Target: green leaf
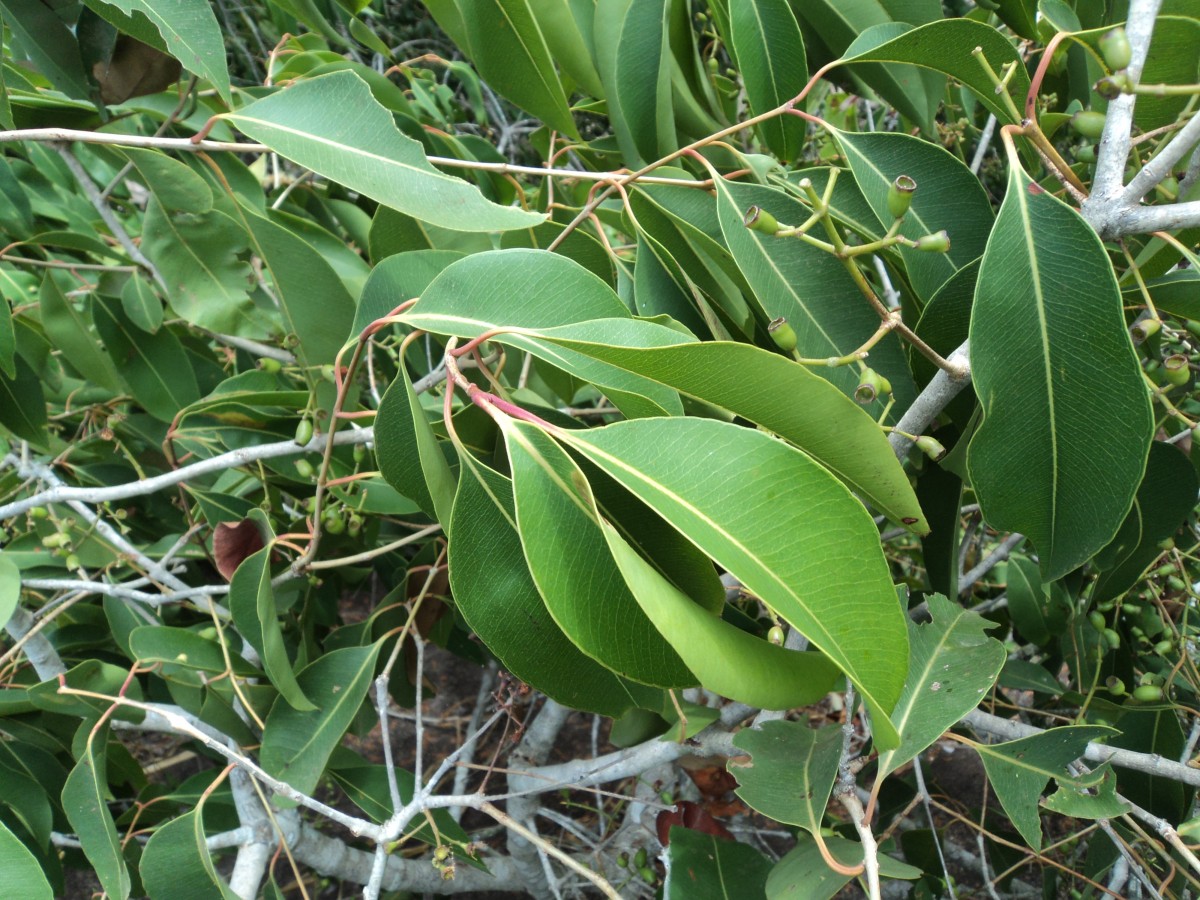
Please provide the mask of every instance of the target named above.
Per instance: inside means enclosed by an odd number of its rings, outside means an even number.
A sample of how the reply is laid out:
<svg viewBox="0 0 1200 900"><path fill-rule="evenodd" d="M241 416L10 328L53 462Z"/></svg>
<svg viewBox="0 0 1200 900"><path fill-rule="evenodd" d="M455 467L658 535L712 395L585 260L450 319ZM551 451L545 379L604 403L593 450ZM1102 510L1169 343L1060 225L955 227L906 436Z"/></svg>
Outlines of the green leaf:
<svg viewBox="0 0 1200 900"><path fill-rule="evenodd" d="M1093 592L1093 600L1100 602L1117 597L1134 587L1144 571L1161 553L1160 543L1175 534L1195 505L1195 499L1200 486L1195 468L1186 455L1173 446L1156 441L1151 447L1146 471L1130 511L1111 543L1097 554L1095 562L1101 570Z"/></svg>
<svg viewBox="0 0 1200 900"><path fill-rule="evenodd" d="M1044 585L1037 565L1024 556L1012 555L1008 562L1008 606L1015 626L1023 637L1041 646L1045 646L1051 639L1063 633L1070 617L1070 607L1062 602L1053 585Z"/></svg>
<svg viewBox="0 0 1200 900"><path fill-rule="evenodd" d="M630 691L651 696L652 691L626 682L582 653L560 630L547 609L528 571L517 530L510 480L463 454L451 522L449 552L449 576L456 607L479 638L511 673L565 706L615 717L642 703Z"/></svg>
<svg viewBox="0 0 1200 900"><path fill-rule="evenodd" d="M1105 763L1085 777L1080 778L1076 784L1068 783L1060 784L1056 792L1042 800L1042 806L1057 813L1079 819L1102 819L1117 818L1130 812L1132 807L1130 802L1116 794L1117 776L1109 764Z"/></svg>
<svg viewBox="0 0 1200 900"><path fill-rule="evenodd" d="M403 495L412 499L428 514L444 524L449 524L455 489L454 476L433 432L430 422L405 373L401 371L386 392L379 406L375 427L376 456L380 470L386 480Z"/></svg>
<svg viewBox="0 0 1200 900"><path fill-rule="evenodd" d="M531 5L532 13L537 20L542 34L556 63L576 82L580 89L597 98L604 98L604 89L593 63L593 51L590 45L591 22L589 20L586 34L571 8L577 5L573 0L541 0ZM590 16L592 10L586 7L583 11Z"/></svg>
<svg viewBox="0 0 1200 900"><path fill-rule="evenodd" d="M364 647L349 647L328 652L303 669L298 676L299 688L316 702L315 708L303 711L287 703L276 701L266 721L260 753L261 764L268 773L287 782L303 793L311 794L319 782L329 758L356 717L372 680L380 643Z"/></svg>
<svg viewBox="0 0 1200 900"><path fill-rule="evenodd" d="M760 728L746 729L735 735L734 745L750 754L750 763L730 762L730 770L738 782L737 795L755 810L777 821L801 827L812 833L820 832L824 823L824 814L837 775L843 742L842 729L835 724L816 729L803 722L778 720L765 722Z"/></svg>
<svg viewBox="0 0 1200 900"><path fill-rule="evenodd" d="M878 532L868 513L846 488L810 458L766 434L727 423L703 419L661 418L629 421L581 432L558 431L555 437L582 454L641 499L810 640L859 686L872 711L876 738L883 747L894 746L898 738L887 717L901 693L908 664L908 640L902 612L878 542ZM664 455L663 447L678 448Z"/></svg>
<svg viewBox="0 0 1200 900"><path fill-rule="evenodd" d="M163 305L153 288L145 278L135 274L126 283L121 292L122 309L128 320L143 331L154 335L161 326L163 319Z"/></svg>
<svg viewBox="0 0 1200 900"><path fill-rule="evenodd" d="M207 847L201 808L198 807L160 826L151 837L143 851L139 869L147 895L153 900L209 900L215 898L235 900L236 896L216 870Z"/></svg>
<svg viewBox="0 0 1200 900"><path fill-rule="evenodd" d="M879 754L879 778L889 774L931 745L950 727L978 705L997 678L1007 656L1003 644L983 633L994 624L937 594L930 594L928 600L932 622L920 625L909 622L910 668L904 691L891 718L902 738L898 748Z"/></svg>
<svg viewBox="0 0 1200 900"><path fill-rule="evenodd" d="M470 0L468 13L463 14L468 53L483 79L499 93L552 128L574 139L579 138L562 85L555 71L547 43L533 10L530 0Z"/></svg>
<svg viewBox="0 0 1200 900"><path fill-rule="evenodd" d="M889 188L899 175L908 175L918 184L899 234L913 239L942 230L948 231L951 242L949 253L932 253L906 247L897 248L918 298L928 301L957 270L983 255L993 221L991 204L979 180L964 163L941 147L906 134L839 132L834 133L862 194L874 210L881 224L889 228L893 221L887 202Z"/></svg>
<svg viewBox="0 0 1200 900"><path fill-rule="evenodd" d="M931 22L903 33L870 48L847 54L842 61L850 64L869 61L907 63L932 69L952 77L968 87L985 107L1002 123L1017 124L1030 83L1029 75L1013 44L998 29L967 18L956 18ZM1009 96L1014 99L1018 114L1014 116L1008 105L998 98L991 78L972 52L978 46L994 71L999 73L1005 66L1015 64L1015 70L1008 83Z"/></svg>
<svg viewBox="0 0 1200 900"><path fill-rule="evenodd" d="M226 672L227 666L220 643L202 636L196 632L185 628L153 625L143 625L132 630L128 636L129 647L134 659L143 662L161 662L171 665L217 673ZM235 652L231 652L228 659L239 676L255 675L258 671Z"/></svg>
<svg viewBox="0 0 1200 900"><path fill-rule="evenodd" d="M11 302L8 297L8 290L2 289L0 299L0 372L10 379L15 378L16 374L15 356L16 352L16 338L12 315L12 309Z"/></svg>
<svg viewBox="0 0 1200 900"><path fill-rule="evenodd" d="M74 301L67 298L62 287L52 271L47 271L37 294L43 327L53 344L62 351L68 364L88 381L117 393L125 391L115 363L101 346L94 328L88 302L77 308Z"/></svg>
<svg viewBox="0 0 1200 900"><path fill-rule="evenodd" d="M399 132L390 113L374 99L365 81L349 70L305 80L226 115L242 132L298 164L392 208L433 224L461 231L498 231L535 225L544 220L544 216L488 202L473 185L435 170L429 163L420 144Z"/></svg>
<svg viewBox="0 0 1200 900"><path fill-rule="evenodd" d="M37 70L49 80L54 87L71 97L86 98L90 95L90 87L82 65L78 43L65 22L50 5L40 0L0 0L4 21L12 30L16 46L28 56Z"/></svg>
<svg viewBox="0 0 1200 900"><path fill-rule="evenodd" d="M47 419L45 400L41 380L20 355L15 357L15 379L0 372L0 422L15 435L40 447L47 447L46 423Z"/></svg>
<svg viewBox="0 0 1200 900"><path fill-rule="evenodd" d="M598 523L591 515L594 505L586 478L565 452L540 430L526 423L506 421L503 430L512 472L517 525L529 570L548 609L557 624L582 652L623 677L653 686L682 687L695 685L697 679L647 617L625 583L607 547Z"/></svg>
<svg viewBox="0 0 1200 900"><path fill-rule="evenodd" d="M641 166L677 149L671 91L671 58L668 29L671 4L655 0L597 0L595 15L596 65L607 96L609 118L628 166Z"/></svg>
<svg viewBox="0 0 1200 900"><path fill-rule="evenodd" d="M131 880L121 851L118 833L106 805L107 785L105 747L107 739L107 727L89 735L80 758L68 777L62 792L62 804L68 820L79 839L83 850L107 894L113 898L128 898L131 891Z"/></svg>
<svg viewBox="0 0 1200 900"><path fill-rule="evenodd" d="M1113 729L1101 726L1062 726L1030 737L1000 744L976 744L992 787L1009 818L1029 845L1037 851L1041 848L1041 831L1038 809L1039 798L1051 778L1069 782L1073 780L1066 770L1066 766L1082 756L1089 742L1118 733Z"/></svg>
<svg viewBox="0 0 1200 900"><path fill-rule="evenodd" d="M231 580L229 595L229 607L234 623L244 639L257 651L270 681L279 691L288 704L300 711L312 711L316 708L300 686L287 655L271 583L270 560L272 547L269 542L265 547L242 561Z"/></svg>
<svg viewBox="0 0 1200 900"><path fill-rule="evenodd" d="M360 765L331 767L330 774L345 790L348 797L365 813L378 823L386 822L394 813L390 800L388 770L385 765ZM470 841L470 837L445 809L435 809L430 811L435 821L436 832L426 823L411 834L414 839L430 844L437 844L447 840L460 845L465 845ZM413 772L394 766L393 770L402 804L410 802L414 794L415 778Z"/></svg>
<svg viewBox="0 0 1200 900"><path fill-rule="evenodd" d="M202 214L213 207L213 193L205 179L189 166L158 151L135 148L122 148L121 152L134 166L149 190L168 213L183 212Z"/></svg>
<svg viewBox="0 0 1200 900"><path fill-rule="evenodd" d="M749 845L719 838L703 832L676 826L670 830L670 841L666 849L668 876L662 892L665 900L727 900L732 897L757 897L762 895L772 864L757 850Z"/></svg>
<svg viewBox="0 0 1200 900"><path fill-rule="evenodd" d="M968 468L985 517L996 530L1025 533L1037 549L1044 579L1055 580L1083 563L1112 539L1129 509L1143 473L1154 427L1149 398L1124 322L1120 296L1107 254L1096 234L1074 210L1041 189L1011 159L1009 186L981 267L971 319L972 375L985 416L969 447Z"/></svg>
<svg viewBox="0 0 1200 900"><path fill-rule="evenodd" d="M210 82L227 104L231 103L229 73L225 63L225 47L223 35L211 5L204 0L105 0L105 3L116 7L128 16L137 13L145 15L153 24L161 36L170 54L177 58L185 68Z"/></svg>
<svg viewBox="0 0 1200 900"><path fill-rule="evenodd" d="M464 256L457 251L427 249L403 252L386 257L373 267L363 288L350 332L352 338L359 336L366 327L379 318L387 315L401 303L421 295L436 276L452 263Z"/></svg>
<svg viewBox="0 0 1200 900"><path fill-rule="evenodd" d="M804 833L798 835L796 846L776 864L769 875L766 887L766 897L770 900L831 900L854 877L840 874L827 865L815 840ZM832 856L845 866L853 866L862 863L863 851L860 844L840 837L826 837L825 844ZM881 877L914 880L921 877L922 871L881 853L879 859Z"/></svg>
<svg viewBox="0 0 1200 900"><path fill-rule="evenodd" d="M144 333L128 319L115 298L98 297L93 309L97 329L111 358L123 375L134 397L147 412L163 421L171 422L179 410L199 399L199 391L194 370L187 361L182 345L171 331L163 329L152 335Z"/></svg>
<svg viewBox="0 0 1200 900"><path fill-rule="evenodd" d="M20 596L21 579L20 572L15 563L8 557L0 556L0 625L7 624L16 610Z"/></svg>
<svg viewBox="0 0 1200 900"><path fill-rule="evenodd" d="M800 93L809 78L802 36L794 15L786 0L733 0L730 7L731 36L732 48L739 67L751 114L759 115L779 107ZM785 161L798 160L806 138L807 123L795 116L781 115L760 124L756 128L762 140L776 156Z"/></svg>
<svg viewBox="0 0 1200 900"><path fill-rule="evenodd" d="M2 821L0 824L0 871L4 872L6 888L14 897L20 897L24 900L53 900L53 892L36 858Z"/></svg>

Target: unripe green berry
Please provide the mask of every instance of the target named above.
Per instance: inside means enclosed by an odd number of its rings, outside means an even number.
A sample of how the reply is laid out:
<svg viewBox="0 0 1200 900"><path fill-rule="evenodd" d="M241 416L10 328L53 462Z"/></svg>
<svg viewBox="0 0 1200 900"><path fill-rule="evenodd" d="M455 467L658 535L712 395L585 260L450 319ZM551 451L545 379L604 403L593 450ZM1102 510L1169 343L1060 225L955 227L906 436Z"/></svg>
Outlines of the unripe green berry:
<svg viewBox="0 0 1200 900"><path fill-rule="evenodd" d="M941 443L931 436L927 435L923 435L916 440L916 446L931 459L936 462L944 457L947 451Z"/></svg>
<svg viewBox="0 0 1200 900"><path fill-rule="evenodd" d="M1166 578L1167 585L1172 591L1179 592L1185 591L1187 587L1186 583L1180 578L1177 576L1173 575Z"/></svg>
<svg viewBox="0 0 1200 900"><path fill-rule="evenodd" d="M1107 626L1106 620L1103 614L1094 611L1089 616L1089 620L1094 629L1099 632L1103 633Z"/></svg>
<svg viewBox="0 0 1200 900"><path fill-rule="evenodd" d="M1100 50L1106 64L1110 70L1117 71L1126 69L1131 62L1132 50L1131 45L1124 28L1119 26L1108 32L1100 38L1099 43Z"/></svg>
<svg viewBox="0 0 1200 900"><path fill-rule="evenodd" d="M1189 363L1187 356L1183 354L1173 354L1163 359L1163 370L1165 379L1171 386L1181 386L1187 384L1191 375Z"/></svg>
<svg viewBox="0 0 1200 900"><path fill-rule="evenodd" d="M616 860L617 865L621 868L627 868L629 861L628 857L626 853L622 852L618 856Z"/></svg>
<svg viewBox="0 0 1200 900"><path fill-rule="evenodd" d="M1132 696L1135 701L1143 703L1153 703L1163 700L1163 692L1162 688L1156 685L1140 685L1132 691Z"/></svg>
<svg viewBox="0 0 1200 900"><path fill-rule="evenodd" d="M1109 627L1103 630L1103 635L1108 645L1112 649L1118 649L1121 643L1121 639L1119 633Z"/></svg>
<svg viewBox="0 0 1200 900"><path fill-rule="evenodd" d="M862 372L854 396L856 401L864 405L870 404L879 396L891 393L891 386L889 381L884 377L870 368L866 368Z"/></svg>
<svg viewBox="0 0 1200 900"><path fill-rule="evenodd" d="M1176 545L1173 537L1167 537L1156 545L1161 551L1168 551L1174 549Z"/></svg>
<svg viewBox="0 0 1200 900"><path fill-rule="evenodd" d="M752 230L769 235L775 235L781 227L772 214L757 206L750 206L744 215L744 224Z"/></svg>
<svg viewBox="0 0 1200 900"><path fill-rule="evenodd" d="M1133 340L1135 344L1140 344L1160 331L1162 321L1157 318L1148 316L1137 321L1131 326L1130 331Z"/></svg>
<svg viewBox="0 0 1200 900"><path fill-rule="evenodd" d="M1160 656L1166 656L1172 652L1174 646L1172 641L1169 639L1165 639L1155 644L1153 649L1156 654Z"/></svg>
<svg viewBox="0 0 1200 900"><path fill-rule="evenodd" d="M770 643L777 646L781 646L784 644L785 636L783 628L777 625L770 627L767 638Z"/></svg>
<svg viewBox="0 0 1200 900"><path fill-rule="evenodd" d="M361 464L366 459L367 449L364 444L355 444L353 448L353 459L356 464Z"/></svg>
<svg viewBox="0 0 1200 900"><path fill-rule="evenodd" d="M329 364L321 366L320 372L323 379L331 383L335 383L335 371L333 365Z"/></svg>
<svg viewBox="0 0 1200 900"><path fill-rule="evenodd" d="M341 534L346 528L346 523L340 514L331 512L324 517L324 527L326 532L334 535Z"/></svg>
<svg viewBox="0 0 1200 900"><path fill-rule="evenodd" d="M295 442L301 446L305 446L312 440L314 432L313 421L306 416L300 419L297 425L294 438Z"/></svg>
<svg viewBox="0 0 1200 900"><path fill-rule="evenodd" d="M65 564L68 570L74 571L81 568L81 561L77 554L71 553L66 557Z"/></svg>
<svg viewBox="0 0 1200 900"><path fill-rule="evenodd" d="M715 57L710 57L706 62L706 66L709 72L715 74L719 71L719 60Z"/></svg>
<svg viewBox="0 0 1200 900"><path fill-rule="evenodd" d="M1113 696L1124 696L1127 692L1126 686L1122 680L1115 676L1109 676L1106 680L1106 686L1109 693Z"/></svg>
<svg viewBox="0 0 1200 900"><path fill-rule="evenodd" d="M1105 115L1099 112L1091 111L1079 111L1074 114L1070 121L1071 126L1074 131L1084 137L1092 139L1098 139L1103 132L1105 121Z"/></svg>
<svg viewBox="0 0 1200 900"><path fill-rule="evenodd" d="M656 884L658 879L656 874L653 869L647 866L644 866L639 869L639 875L645 883L652 885Z"/></svg>
<svg viewBox="0 0 1200 900"><path fill-rule="evenodd" d="M889 187L887 198L888 212L896 219L903 217L910 207L913 195L917 187L916 181L907 175L899 175Z"/></svg>
<svg viewBox="0 0 1200 900"><path fill-rule="evenodd" d="M310 462L305 459L297 459L294 464L297 472L302 479L310 479L314 476L315 472L314 468Z"/></svg>
<svg viewBox="0 0 1200 900"><path fill-rule="evenodd" d="M639 868L646 866L648 859L648 854L645 847L641 847L636 852L633 861L635 866Z"/></svg>
<svg viewBox="0 0 1200 900"><path fill-rule="evenodd" d="M271 357L261 357L258 362L258 367L264 372L270 374L275 374L281 371L282 366L280 361Z"/></svg>
<svg viewBox="0 0 1200 900"><path fill-rule="evenodd" d="M48 516L48 509L44 506L37 506L28 510L29 517L35 519L46 519Z"/></svg>
<svg viewBox="0 0 1200 900"><path fill-rule="evenodd" d="M1076 160L1083 163L1092 164L1096 162L1096 149L1094 144L1083 144L1077 148L1074 155Z"/></svg>
<svg viewBox="0 0 1200 900"><path fill-rule="evenodd" d="M787 321L785 317L778 317L770 322L768 326L768 332L777 346L786 352L791 352L795 350L797 345L797 337L794 330Z"/></svg>
<svg viewBox="0 0 1200 900"><path fill-rule="evenodd" d="M946 253L949 251L951 245L948 233L944 230L931 234L924 235L916 240L916 249L923 252Z"/></svg>

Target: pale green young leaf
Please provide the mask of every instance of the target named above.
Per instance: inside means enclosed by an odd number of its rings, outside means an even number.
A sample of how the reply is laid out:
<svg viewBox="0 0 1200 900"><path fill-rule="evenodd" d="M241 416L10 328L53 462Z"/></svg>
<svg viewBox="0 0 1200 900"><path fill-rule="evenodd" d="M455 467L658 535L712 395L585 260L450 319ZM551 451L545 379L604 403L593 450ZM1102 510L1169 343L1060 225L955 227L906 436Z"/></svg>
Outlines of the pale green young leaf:
<svg viewBox="0 0 1200 900"><path fill-rule="evenodd" d="M825 810L837 775L843 741L841 728L835 724L815 729L803 721L797 722L778 720L765 722L761 727L741 731L734 739L734 745L750 754L749 763L730 761L730 770L738 782L737 795L752 808L774 820L803 828L811 833L819 832L823 827Z"/></svg>

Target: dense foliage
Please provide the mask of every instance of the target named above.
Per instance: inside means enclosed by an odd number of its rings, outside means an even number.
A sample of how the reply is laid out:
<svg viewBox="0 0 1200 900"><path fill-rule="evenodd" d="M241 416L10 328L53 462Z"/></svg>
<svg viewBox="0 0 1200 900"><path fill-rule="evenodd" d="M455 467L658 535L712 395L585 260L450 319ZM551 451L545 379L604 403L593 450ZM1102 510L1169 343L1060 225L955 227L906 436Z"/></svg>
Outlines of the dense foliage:
<svg viewBox="0 0 1200 900"><path fill-rule="evenodd" d="M869 896L1006 895L1194 896L1200 887L1193 812L1200 701L1196 616L1200 297L1200 0L863 0L425 0L423 6L365 0L1 1L0 178L0 541L0 870L11 896L306 897L340 881L380 892L524 890L534 895L827 898L857 878ZM425 748L430 659L483 674L454 747ZM946 796L935 770L955 748L975 766L974 790ZM550 758L572 711L592 716L591 750Z"/></svg>

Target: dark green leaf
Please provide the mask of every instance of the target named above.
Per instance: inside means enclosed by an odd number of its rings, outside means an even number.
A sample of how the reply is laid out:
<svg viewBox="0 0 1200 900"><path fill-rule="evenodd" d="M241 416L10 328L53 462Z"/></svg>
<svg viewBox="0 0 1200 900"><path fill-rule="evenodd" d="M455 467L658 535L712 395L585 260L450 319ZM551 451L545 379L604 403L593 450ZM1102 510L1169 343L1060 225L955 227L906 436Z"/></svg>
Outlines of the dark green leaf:
<svg viewBox="0 0 1200 900"><path fill-rule="evenodd" d="M809 79L802 35L791 8L785 0L732 0L730 11L732 48L738 64L752 115L759 115L781 106L799 93ZM798 160L805 141L807 123L795 116L781 115L756 126L763 142L783 161Z"/></svg>
<svg viewBox="0 0 1200 900"><path fill-rule="evenodd" d="M4 823L0 821L0 869L5 875L5 890L24 900L51 900L53 894L40 865L35 857Z"/></svg>
<svg viewBox="0 0 1200 900"><path fill-rule="evenodd" d="M147 894L153 900L210 900L215 897L224 900L235 900L236 896L216 870L207 847L201 808L196 808L170 821L158 828L145 846L139 868Z"/></svg>
<svg viewBox="0 0 1200 900"><path fill-rule="evenodd" d="M108 790L104 749L107 739L107 728L89 736L82 754L67 779L62 795L64 811L103 887L110 897L124 900L130 896L131 881L120 847L119 837L106 803Z"/></svg>
<svg viewBox="0 0 1200 900"><path fill-rule="evenodd" d="M681 827L671 828L667 853L669 876L662 892L665 900L726 900L733 897L761 897L772 864L757 850L747 844L722 839L709 834Z"/></svg>
<svg viewBox="0 0 1200 900"><path fill-rule="evenodd" d="M742 730L734 739L735 746L749 753L751 758L748 764L730 762L730 770L738 781L737 795L757 811L777 821L801 827L814 834L823 828L825 810L837 775L843 740L841 728L835 724L816 729L806 723L779 720L766 722L759 728Z"/></svg>

